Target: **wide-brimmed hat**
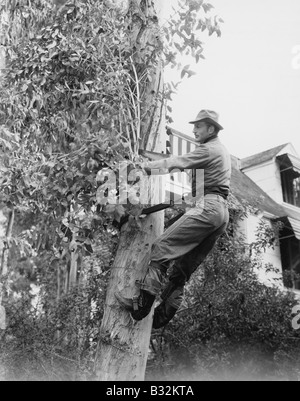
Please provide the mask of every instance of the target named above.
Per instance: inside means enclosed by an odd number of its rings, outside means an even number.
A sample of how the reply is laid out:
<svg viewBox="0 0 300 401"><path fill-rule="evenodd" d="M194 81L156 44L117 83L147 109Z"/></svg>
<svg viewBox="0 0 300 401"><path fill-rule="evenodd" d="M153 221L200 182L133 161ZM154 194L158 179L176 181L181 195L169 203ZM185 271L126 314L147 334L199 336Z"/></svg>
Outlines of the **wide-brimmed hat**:
<svg viewBox="0 0 300 401"><path fill-rule="evenodd" d="M209 110L201 110L198 114L195 120L190 122L190 124L194 124L203 120L209 121L218 128L220 129L218 130L222 130L224 129L219 123L219 114L213 111Z"/></svg>

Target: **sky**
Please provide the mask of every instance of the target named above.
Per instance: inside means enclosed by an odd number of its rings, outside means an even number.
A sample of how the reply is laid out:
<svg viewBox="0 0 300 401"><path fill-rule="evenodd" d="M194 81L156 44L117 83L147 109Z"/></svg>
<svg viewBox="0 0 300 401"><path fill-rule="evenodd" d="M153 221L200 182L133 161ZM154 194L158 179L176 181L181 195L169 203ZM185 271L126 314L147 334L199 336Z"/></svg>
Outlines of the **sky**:
<svg viewBox="0 0 300 401"><path fill-rule="evenodd" d="M192 126L187 123L194 119L201 109L211 109L220 113L220 123L226 128L221 134L221 140L233 155L242 158L288 142L292 143L300 155L300 0L208 0L214 7L211 15L217 15L225 21L222 25L222 35L219 39L215 34L210 38L206 32L201 34L200 40L204 42L204 54L206 58L190 68L197 73L194 77L185 80L181 85L171 104L173 111L172 117L174 121L172 127L192 137ZM176 7L178 0L160 0L167 19L172 7ZM178 75L166 70L166 80L178 81ZM192 60L183 60L183 64L189 64Z"/></svg>
<svg viewBox="0 0 300 401"><path fill-rule="evenodd" d="M220 113L220 123L225 127L220 136L230 153L240 158L246 157L291 141L300 156L300 0L209 0L214 7L211 15L217 15L225 21L221 27L222 35L219 39L216 35L210 37L204 31L199 38L204 42L204 54L206 59L191 67L197 74L193 77L185 80L180 86L171 105L173 109L172 117L175 122L170 126L192 137L192 126L188 124L198 113L201 109L211 109ZM175 73L166 70L166 80L176 79ZM169 4L177 4L176 0L168 0Z"/></svg>

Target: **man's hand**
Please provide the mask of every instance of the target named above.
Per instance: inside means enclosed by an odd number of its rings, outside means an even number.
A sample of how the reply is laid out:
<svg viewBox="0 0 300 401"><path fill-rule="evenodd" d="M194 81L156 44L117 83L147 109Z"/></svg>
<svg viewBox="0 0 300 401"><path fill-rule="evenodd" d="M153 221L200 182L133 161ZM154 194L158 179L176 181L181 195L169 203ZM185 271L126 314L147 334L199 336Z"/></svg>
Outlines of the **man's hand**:
<svg viewBox="0 0 300 401"><path fill-rule="evenodd" d="M123 177L129 177L129 178L134 176L134 171L137 172L139 171L146 172L147 175L151 174L151 169L147 168L147 163L141 162L137 162L133 163L128 161L123 161L125 162L120 163L120 176ZM136 178L135 176L134 183Z"/></svg>
<svg viewBox="0 0 300 401"><path fill-rule="evenodd" d="M148 174L146 175L151 175L151 170L148 166L148 163L146 162L142 162L144 163L139 163L139 167L144 171Z"/></svg>

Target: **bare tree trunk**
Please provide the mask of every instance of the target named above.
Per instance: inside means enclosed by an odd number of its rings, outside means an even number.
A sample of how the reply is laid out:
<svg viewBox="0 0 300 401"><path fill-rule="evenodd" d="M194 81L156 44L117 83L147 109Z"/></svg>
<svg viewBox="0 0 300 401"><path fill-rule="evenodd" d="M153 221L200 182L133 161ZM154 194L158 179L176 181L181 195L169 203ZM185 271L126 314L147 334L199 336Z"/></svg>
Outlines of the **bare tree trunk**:
<svg viewBox="0 0 300 401"><path fill-rule="evenodd" d="M8 263L7 265L8 257L8 252L10 245L11 236L13 227L15 214L14 209L12 209L9 214L5 239L2 253L0 271L0 275L6 275L8 271Z"/></svg>
<svg viewBox="0 0 300 401"><path fill-rule="evenodd" d="M62 272L61 267L59 261L57 264L57 295L56 300L57 298L57 304L58 304L61 298L62 292Z"/></svg>
<svg viewBox="0 0 300 401"><path fill-rule="evenodd" d="M112 270L105 308L105 312L101 328L101 342L98 365L97 375L100 381L117 380L127 381L136 380L144 380L152 325L152 314L141 322L138 323L133 321L129 313L120 308L116 300L114 295L117 290L123 290L124 295L130 297L136 295L135 286L135 280L141 279L146 270L149 259L152 241L162 233L162 225L163 219L161 215L150 216L143 224L142 231L133 225L124 227L121 237L115 261Z"/></svg>
<svg viewBox="0 0 300 401"><path fill-rule="evenodd" d="M78 255L76 251L72 251L71 253L70 264L69 284L69 291L77 285L77 275L78 259Z"/></svg>
<svg viewBox="0 0 300 401"><path fill-rule="evenodd" d="M148 355L153 316L153 311L147 318L140 322L134 322L129 313L121 308L115 298L116 291L121 291L125 296L130 298L137 294L136 280L140 280L145 274L149 261L152 244L156 238L163 233L164 219L163 213L156 213L141 222L142 228L132 222L123 227L120 240L109 283L104 315L101 327L101 335L96 365L97 369L96 374L99 381L135 381L144 380ZM161 136L164 129L164 115L162 99L163 83L163 72L159 61L157 67L153 72L152 82L147 89L142 105L142 113L145 117L142 123L142 145L144 149L160 152L164 149ZM150 39L157 40L158 24L154 27L153 19L148 32L145 31L145 26L143 26L143 36L139 35L140 41L144 40L144 47ZM158 203L163 200L156 198L160 192L158 177L151 184L152 199ZM147 18L150 12L154 15L154 3L148 3L147 12ZM135 1L135 6L140 6L141 1ZM136 27L135 37L137 37L137 31L142 27Z"/></svg>
<svg viewBox="0 0 300 401"><path fill-rule="evenodd" d="M69 284L69 272L70 270L68 264L65 268L63 273L64 277L64 293L65 295L68 294Z"/></svg>
<svg viewBox="0 0 300 401"><path fill-rule="evenodd" d="M7 225L6 233L2 252L0 270L0 276L5 276L8 272L8 253L10 245L10 241L14 222L15 214L14 209L12 209L9 214ZM4 289L4 285L0 282L0 330L5 330L6 328L6 311L3 305L2 306L2 301Z"/></svg>
<svg viewBox="0 0 300 401"><path fill-rule="evenodd" d="M3 290L3 284L0 283L0 330L5 330L6 328L6 311L3 305L2 306ZM1 381L1 377L0 379Z"/></svg>
<svg viewBox="0 0 300 401"><path fill-rule="evenodd" d="M4 45L5 41L5 33L7 29L8 21L8 15L6 11L7 7L7 0L0 0L0 29L0 75L1 77L2 71L5 67L6 63L6 53Z"/></svg>

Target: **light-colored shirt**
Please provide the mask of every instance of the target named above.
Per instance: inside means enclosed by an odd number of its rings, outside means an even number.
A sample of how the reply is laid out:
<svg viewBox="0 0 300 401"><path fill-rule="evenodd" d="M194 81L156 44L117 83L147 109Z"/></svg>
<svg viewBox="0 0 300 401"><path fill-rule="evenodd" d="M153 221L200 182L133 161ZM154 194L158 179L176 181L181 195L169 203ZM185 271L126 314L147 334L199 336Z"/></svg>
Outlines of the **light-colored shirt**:
<svg viewBox="0 0 300 401"><path fill-rule="evenodd" d="M193 151L182 156L173 156L169 158L145 163L144 167L149 170L159 170L159 174L164 174L176 169L183 170L187 170L192 169L195 177L195 170L204 170L204 194L218 194L226 198L228 196L229 192L231 177L231 158L229 153L222 143L220 141L218 137L216 137L202 144ZM196 183L192 183L193 187ZM196 176L202 176L200 175L196 174Z"/></svg>

